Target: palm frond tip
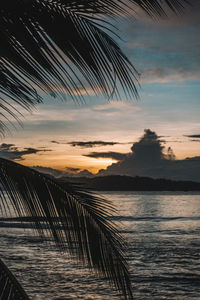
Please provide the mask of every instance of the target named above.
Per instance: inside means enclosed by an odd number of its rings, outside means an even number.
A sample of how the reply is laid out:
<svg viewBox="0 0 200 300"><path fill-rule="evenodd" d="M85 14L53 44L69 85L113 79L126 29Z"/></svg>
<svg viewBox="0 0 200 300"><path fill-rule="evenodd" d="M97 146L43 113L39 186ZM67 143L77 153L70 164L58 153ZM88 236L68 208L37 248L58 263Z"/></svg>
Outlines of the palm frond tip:
<svg viewBox="0 0 200 300"><path fill-rule="evenodd" d="M87 263L90 267L94 268L98 274L103 275L115 285L122 293L125 299L132 299L130 278L124 253L125 246L123 239L113 223L107 219L113 209L109 203L102 199L77 187L76 188L69 185L63 186L52 179L34 170L4 159L0 159L0 170L1 198L1 210L5 211L7 200L6 196L8 197L17 215L21 217L31 217L34 225L39 235L43 239L50 234L61 251L69 251L72 255L76 255L83 263ZM47 225L49 229L46 230Z"/></svg>

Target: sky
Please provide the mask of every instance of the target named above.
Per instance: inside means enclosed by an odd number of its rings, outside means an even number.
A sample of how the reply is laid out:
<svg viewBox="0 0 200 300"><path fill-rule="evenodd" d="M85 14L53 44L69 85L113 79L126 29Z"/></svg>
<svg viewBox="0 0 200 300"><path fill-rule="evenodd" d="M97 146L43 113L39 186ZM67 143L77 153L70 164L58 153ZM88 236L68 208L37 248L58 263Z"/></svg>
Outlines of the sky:
<svg viewBox="0 0 200 300"><path fill-rule="evenodd" d="M135 20L121 17L114 21L120 31L116 32L123 38L118 41L121 47L140 74L139 100L122 98L120 101L116 99L109 100L100 95L95 97L89 89L89 95L85 97L85 103L74 103L66 94L66 101L52 98L48 95L44 95L44 103L39 105L32 113L23 112L23 128L17 125L2 139L0 147L0 156L28 166L39 166L45 168L49 172L53 169L73 174L87 170L93 173L102 174L109 174L113 172L118 174L141 175L179 179L185 179L200 180L200 128L200 123L199 119L200 105L199 97L200 93L200 6L199 1L193 1L193 6L186 9L183 15L177 16L170 14L169 19L159 20L153 20L138 11ZM147 146L145 154L149 159L145 166L141 164L142 160L140 156L134 152L138 145L140 147L143 142L153 144L150 137L154 136L153 143L160 146L154 171L150 163L153 154ZM126 166L127 156L131 165L129 172L120 166ZM192 165L190 174L186 176L188 163ZM175 168L174 160L180 165ZM173 165L173 169L166 161ZM170 157L169 153L174 153Z"/></svg>

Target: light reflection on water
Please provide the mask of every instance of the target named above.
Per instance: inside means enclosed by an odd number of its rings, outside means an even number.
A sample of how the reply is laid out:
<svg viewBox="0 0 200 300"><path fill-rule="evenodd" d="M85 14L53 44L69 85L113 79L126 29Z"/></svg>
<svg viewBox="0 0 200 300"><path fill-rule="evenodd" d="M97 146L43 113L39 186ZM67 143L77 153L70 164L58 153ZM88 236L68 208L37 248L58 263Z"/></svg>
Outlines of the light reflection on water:
<svg viewBox="0 0 200 300"><path fill-rule="evenodd" d="M134 294L136 300L157 299L179 299L183 300L200 299L200 195L185 193L161 193L108 192L103 194L107 198L113 201L119 211L119 216L113 219L120 222L121 229L129 244L128 253L128 258L131 270ZM28 228L26 232L19 228L1 228L0 232L0 252L4 259L18 277L32 299L37 300L42 300L46 299L53 300L80 299L89 300L93 299L106 300L116 300L120 297L111 290L105 280L97 279L84 268L66 256L62 256L52 249L48 251L45 244L41 244Z"/></svg>

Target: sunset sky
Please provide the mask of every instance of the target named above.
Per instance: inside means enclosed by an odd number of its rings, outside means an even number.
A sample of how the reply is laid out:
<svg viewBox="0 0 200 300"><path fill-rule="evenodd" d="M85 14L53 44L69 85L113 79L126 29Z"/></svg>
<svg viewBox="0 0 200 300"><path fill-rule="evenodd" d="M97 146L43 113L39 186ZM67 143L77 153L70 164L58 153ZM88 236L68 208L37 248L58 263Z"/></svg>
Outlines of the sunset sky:
<svg viewBox="0 0 200 300"><path fill-rule="evenodd" d="M199 118L200 106L199 96L200 92L200 5L195 3L200 1L194 1L194 7L188 8L182 16L171 16L169 20L156 21L142 15L133 21L122 17L117 19L116 23L119 30L118 34L122 37L120 45L141 75L139 91L140 99L123 99L119 102L115 99L109 101L102 96L96 97L88 90L89 95L85 97L85 103L74 103L67 94L65 102L44 95L44 104L38 105L36 110L31 114L24 111L23 129L16 124L17 130L13 129L2 141L1 150L3 157L9 158L28 166L43 166L70 172L76 172L86 169L94 173L116 162L117 154L129 153L133 143L138 142L144 133L144 129L150 129L156 133L166 148L171 147L178 160L200 156L200 122ZM92 153L91 152L116 153L99 158L84 156Z"/></svg>

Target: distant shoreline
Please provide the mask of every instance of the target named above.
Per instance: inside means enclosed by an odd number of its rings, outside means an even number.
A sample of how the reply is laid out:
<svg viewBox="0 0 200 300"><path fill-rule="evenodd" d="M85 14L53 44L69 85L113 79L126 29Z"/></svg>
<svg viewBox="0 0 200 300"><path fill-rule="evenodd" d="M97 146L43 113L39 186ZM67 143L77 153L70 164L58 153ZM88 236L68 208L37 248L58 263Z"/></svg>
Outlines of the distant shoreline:
<svg viewBox="0 0 200 300"><path fill-rule="evenodd" d="M59 179L59 182L65 185L68 182L75 184L80 184L83 188L87 188L98 191L167 191L171 192L176 191L188 192L193 191L200 191L200 182L186 181L177 181L166 179L157 179L146 177L141 177L137 176L135 177L116 175L112 175L108 176L99 176L90 178L86 177L63 177Z"/></svg>

